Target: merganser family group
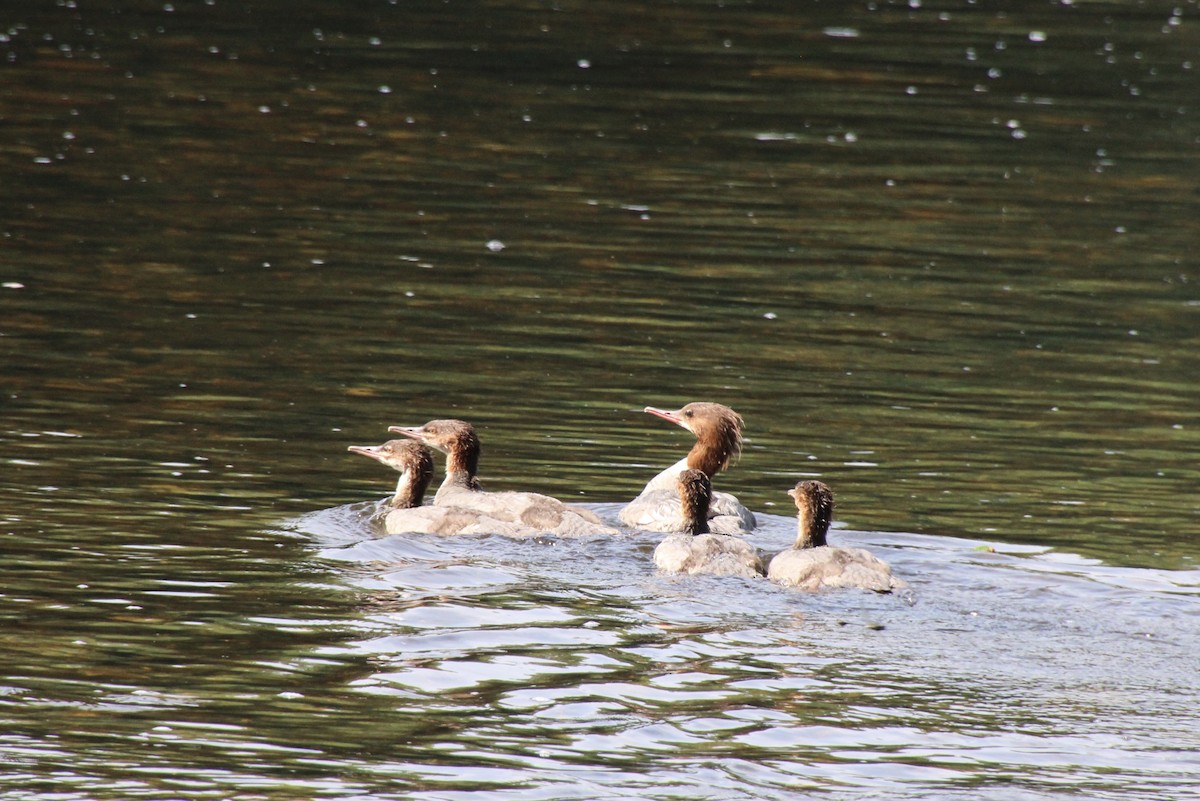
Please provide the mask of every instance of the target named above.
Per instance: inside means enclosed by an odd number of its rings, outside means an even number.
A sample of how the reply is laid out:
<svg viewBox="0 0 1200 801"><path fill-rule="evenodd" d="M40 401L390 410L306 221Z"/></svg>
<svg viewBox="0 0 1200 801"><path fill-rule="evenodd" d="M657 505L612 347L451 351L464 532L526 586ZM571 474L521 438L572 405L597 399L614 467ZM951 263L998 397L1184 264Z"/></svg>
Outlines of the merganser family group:
<svg viewBox="0 0 1200 801"><path fill-rule="evenodd" d="M667 534L654 551L654 562L662 572L755 577L764 576L781 585L810 591L850 587L885 593L907 586L883 561L861 548L830 547L826 539L833 512L833 493L824 482L805 479L787 491L797 507L798 536L793 546L765 561L745 536L757 526L755 516L732 495L712 490L712 479L740 455L743 419L730 407L714 402L692 402L673 412L649 406L643 411L679 425L695 435L696 442L686 456L651 479L638 496L619 512L619 522L628 528ZM348 450L374 459L400 472L398 484L382 519L388 534L413 533L445 535L495 534L509 537L611 535L622 533L588 509L534 492L485 492L476 476L481 449L478 435L469 423L455 419L437 419L420 426L391 426L388 431L404 436L376 446L349 446ZM445 476L431 504L424 504L424 496L434 474L432 448L446 455Z"/></svg>

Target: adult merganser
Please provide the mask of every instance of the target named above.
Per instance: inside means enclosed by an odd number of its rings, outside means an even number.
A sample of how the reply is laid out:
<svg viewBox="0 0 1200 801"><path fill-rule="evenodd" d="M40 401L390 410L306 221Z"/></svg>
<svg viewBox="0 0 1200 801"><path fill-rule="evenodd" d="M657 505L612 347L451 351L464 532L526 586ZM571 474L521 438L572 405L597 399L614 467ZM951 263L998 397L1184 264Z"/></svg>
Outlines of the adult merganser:
<svg viewBox="0 0 1200 801"><path fill-rule="evenodd" d="M754 547L738 536L709 533L708 512L712 494L710 479L702 470L688 468L677 476L677 493L682 514L677 524L681 530L666 537L656 548L654 554L655 564L662 570L668 572L696 574L731 575L755 578L765 574L762 561Z"/></svg>
<svg viewBox="0 0 1200 801"><path fill-rule="evenodd" d="M642 493L619 512L620 521L632 527L654 531L677 531L680 524L680 503L675 484L679 473L686 469L699 469L711 480L719 471L726 468L741 453L743 420L730 407L710 402L692 402L674 412L647 406L644 411L679 425L694 434L697 440L685 458L664 470L648 482ZM716 492L708 511L710 528L719 533L742 533L754 529L756 522L753 515L731 494Z"/></svg>
<svg viewBox="0 0 1200 801"><path fill-rule="evenodd" d="M376 460L400 472L395 494L389 502L389 508L383 517L386 531L390 534L417 533L444 535L497 533L511 533L511 526L501 521L496 521L469 510L460 509L450 506L421 506L424 496L433 475L434 463L430 450L420 442L406 439L389 441L377 446L348 446L348 450Z"/></svg>
<svg viewBox="0 0 1200 801"><path fill-rule="evenodd" d="M476 477L480 448L479 438L470 424L460 419L431 420L420 427L391 426L388 431L407 436L446 454L446 475L435 496L434 505L457 507L505 523L506 530L498 532L514 536L531 536L543 533L565 536L597 534L616 535L618 530L606 525L590 510L572 506L549 496L526 492L484 492Z"/></svg>
<svg viewBox="0 0 1200 801"><path fill-rule="evenodd" d="M888 565L864 549L834 547L827 544L826 535L831 521L834 504L832 490L821 481L800 481L789 493L797 505L798 537L794 546L777 554L770 562L767 574L769 579L784 585L814 591L826 587L854 587L884 593L907 586L906 582L893 576Z"/></svg>

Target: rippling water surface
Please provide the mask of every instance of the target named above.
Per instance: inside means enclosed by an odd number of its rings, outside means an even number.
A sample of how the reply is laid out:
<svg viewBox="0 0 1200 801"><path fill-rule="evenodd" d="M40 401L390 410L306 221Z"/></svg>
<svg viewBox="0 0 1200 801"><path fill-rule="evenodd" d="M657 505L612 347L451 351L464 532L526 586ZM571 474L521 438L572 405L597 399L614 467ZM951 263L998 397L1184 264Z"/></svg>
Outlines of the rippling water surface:
<svg viewBox="0 0 1200 801"><path fill-rule="evenodd" d="M6 549L0 595L0 797L13 799L256 798L1187 798L1200 796L1197 696L1200 292L1197 288L1197 3L682 3L108 2L79 0L0 10L0 529ZM381 441L387 426L460 415L480 428L488 486L546 491L609 514L688 447L688 435L639 411L697 399L730 403L747 419L746 452L717 482L761 513L760 548L784 548L794 531L786 490L801 476L819 476L838 493L838 539L875 550L912 584L904 595L797 594L758 582L656 576L650 535L580 541L383 537L370 516L394 478L344 447Z"/></svg>

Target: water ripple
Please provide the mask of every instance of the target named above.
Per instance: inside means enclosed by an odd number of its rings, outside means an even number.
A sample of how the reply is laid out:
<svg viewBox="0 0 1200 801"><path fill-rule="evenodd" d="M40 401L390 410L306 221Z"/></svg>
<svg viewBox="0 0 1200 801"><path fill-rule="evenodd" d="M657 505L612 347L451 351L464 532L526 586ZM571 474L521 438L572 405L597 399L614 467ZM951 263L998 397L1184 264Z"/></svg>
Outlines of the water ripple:
<svg viewBox="0 0 1200 801"><path fill-rule="evenodd" d="M411 765L426 780L449 785L420 794L426 798L465 798L471 785L499 798L572 798L596 791L615 798L682 788L711 797L737 798L807 786L833 793L865 791L915 799L935 787L966 797L1018 777L1032 799L1063 785L1088 788L1102 798L1132 779L1171 789L1197 768L1184 754L1197 713L1181 700L1200 690L1188 656L1200 642L1200 582L1193 572L1117 568L1052 550L937 537L839 530L832 536L880 551L913 586L909 597L848 592L811 595L784 590L764 581L657 575L648 556L655 538L641 535L571 542L419 537L369 538L318 552L364 592L363 620L371 635L324 648L325 655L367 655L375 667L354 688L407 704L419 699L460 716L456 742L484 744L479 759L509 761L520 767L479 769L461 781ZM759 542L776 549L789 543L794 521L763 514ZM344 509L307 516L303 529L320 543L324 515L336 530ZM1140 719L1144 708L1155 708L1159 726L1149 727ZM592 770L590 782L564 773Z"/></svg>

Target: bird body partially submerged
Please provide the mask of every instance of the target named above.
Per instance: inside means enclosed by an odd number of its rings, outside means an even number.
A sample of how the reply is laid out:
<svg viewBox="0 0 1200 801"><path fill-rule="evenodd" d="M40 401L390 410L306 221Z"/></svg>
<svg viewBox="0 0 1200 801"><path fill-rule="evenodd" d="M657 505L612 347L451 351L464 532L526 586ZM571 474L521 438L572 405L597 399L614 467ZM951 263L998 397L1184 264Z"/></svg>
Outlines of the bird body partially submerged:
<svg viewBox="0 0 1200 801"><path fill-rule="evenodd" d="M711 498L711 485L707 476L700 470L690 469L681 472L677 478L677 493L679 513L675 532L663 539L656 548L654 554L655 563L663 572L739 576L754 578L764 574L763 564L755 548L742 538L731 535L710 533L707 514Z"/></svg>
<svg viewBox="0 0 1200 801"><path fill-rule="evenodd" d="M504 530L492 532L519 537L546 534L561 536L608 535L620 534L618 530L606 524L590 510L568 504L549 496L528 492L487 492L483 490L476 476L481 446L473 427L465 421L449 419L431 421L419 427L390 426L389 431L402 434L446 454L446 475L434 498L434 507L453 507L465 514L474 513L482 522Z"/></svg>
<svg viewBox="0 0 1200 801"><path fill-rule="evenodd" d="M775 555L769 563L767 574L769 579L785 586L812 591L828 588L852 587L884 593L907 586L906 582L894 576L887 564L864 549L828 546L826 537L833 513L833 495L828 486L818 481L801 481L789 492L797 506L798 536L794 546Z"/></svg>

